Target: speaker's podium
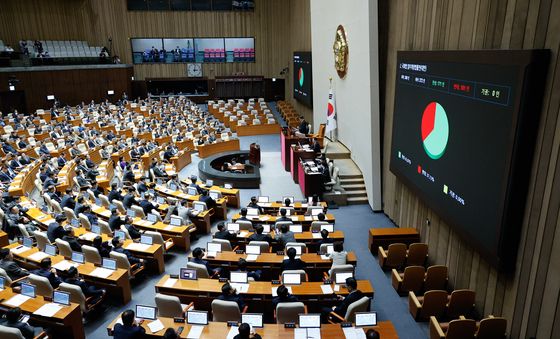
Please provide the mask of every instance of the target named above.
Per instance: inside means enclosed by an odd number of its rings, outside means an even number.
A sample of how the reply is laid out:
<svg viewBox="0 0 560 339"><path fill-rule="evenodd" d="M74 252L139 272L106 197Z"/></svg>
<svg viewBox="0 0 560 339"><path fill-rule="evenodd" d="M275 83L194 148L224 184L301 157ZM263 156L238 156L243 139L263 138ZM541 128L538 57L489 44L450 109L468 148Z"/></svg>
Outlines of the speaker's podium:
<svg viewBox="0 0 560 339"><path fill-rule="evenodd" d="M291 145L302 143L308 143L309 138L303 137L299 137L293 134L289 127L283 127L281 133L280 132L281 138L281 157L282 161L285 171L291 171Z"/></svg>
<svg viewBox="0 0 560 339"><path fill-rule="evenodd" d="M253 142L250 146L249 157L249 162L254 165L260 166L261 156L260 147L258 144L254 143Z"/></svg>

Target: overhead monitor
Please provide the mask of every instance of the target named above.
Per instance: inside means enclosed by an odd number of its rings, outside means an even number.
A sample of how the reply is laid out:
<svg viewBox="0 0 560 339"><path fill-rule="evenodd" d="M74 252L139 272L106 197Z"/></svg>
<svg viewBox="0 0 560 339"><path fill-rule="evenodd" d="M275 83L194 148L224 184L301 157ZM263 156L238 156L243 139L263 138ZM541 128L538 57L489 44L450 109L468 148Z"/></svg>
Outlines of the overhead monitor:
<svg viewBox="0 0 560 339"><path fill-rule="evenodd" d="M309 107L313 107L313 97L312 74L312 61L311 52L293 52L293 97L298 101Z"/></svg>

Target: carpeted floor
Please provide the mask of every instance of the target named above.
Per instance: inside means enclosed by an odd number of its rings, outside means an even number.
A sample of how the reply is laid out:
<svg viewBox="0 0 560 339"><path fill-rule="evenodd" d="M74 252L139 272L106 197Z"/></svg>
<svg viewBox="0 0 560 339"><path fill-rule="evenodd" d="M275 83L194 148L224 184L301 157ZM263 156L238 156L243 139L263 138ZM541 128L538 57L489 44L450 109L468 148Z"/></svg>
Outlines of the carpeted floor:
<svg viewBox="0 0 560 339"><path fill-rule="evenodd" d="M377 311L379 320L390 320L394 323L400 338L428 338L428 328L426 323L416 323L408 312L408 303L406 297L399 297L391 286L389 273L381 270L376 259L370 252L368 248L368 229L372 227L394 227L391 221L382 213L373 213L369 205L342 206L332 211L336 218L336 228L345 231L345 249L354 251L358 258L356 275L358 279L369 279L375 289L372 310ZM260 189L242 189L240 196L242 205L246 205L252 195L267 195L273 200L278 200L283 196L293 196L297 199L303 199L299 186L293 182L289 173L284 171L281 165L280 154L280 141L279 136L267 135L264 136L241 137L241 149L249 149L249 144L253 142L260 144L262 164L261 173L262 178ZM125 309L132 308L137 304L155 305L154 297L155 293L154 285L162 276L148 276L141 281L133 282L132 300L128 305L108 304L107 309L85 325L87 338L107 338L106 326ZM179 268L185 266L187 254L183 253L172 252L165 260L165 274L178 274ZM193 154L193 162L180 172L180 177L184 178L191 174L197 174L197 165L200 159ZM205 247L210 235L202 237L191 243L191 247ZM227 215L231 217L237 210L230 210Z"/></svg>

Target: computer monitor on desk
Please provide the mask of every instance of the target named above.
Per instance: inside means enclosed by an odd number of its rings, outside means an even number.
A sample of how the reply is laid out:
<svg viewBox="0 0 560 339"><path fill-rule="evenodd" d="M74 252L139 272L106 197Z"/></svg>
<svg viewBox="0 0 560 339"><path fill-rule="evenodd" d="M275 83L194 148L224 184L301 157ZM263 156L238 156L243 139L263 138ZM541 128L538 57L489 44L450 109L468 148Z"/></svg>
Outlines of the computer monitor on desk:
<svg viewBox="0 0 560 339"><path fill-rule="evenodd" d="M197 274L196 270L187 268L180 268L180 276L179 274L180 279L187 280L197 280Z"/></svg>
<svg viewBox="0 0 560 339"><path fill-rule="evenodd" d="M54 291L53 292L53 302L59 304L67 306L70 305L70 293L65 292L56 290Z"/></svg>
<svg viewBox="0 0 560 339"><path fill-rule="evenodd" d="M353 272L340 272L335 274L335 284L342 285L346 285L346 279L354 276Z"/></svg>
<svg viewBox="0 0 560 339"><path fill-rule="evenodd" d="M269 197L267 196L259 196L258 199L258 203L269 203Z"/></svg>
<svg viewBox="0 0 560 339"><path fill-rule="evenodd" d="M187 324L196 325L208 325L208 312L206 311L187 311L186 318Z"/></svg>
<svg viewBox="0 0 560 339"><path fill-rule="evenodd" d="M248 283L248 276L247 272L237 271L233 272L230 272L230 282L235 283Z"/></svg>
<svg viewBox="0 0 560 339"><path fill-rule="evenodd" d="M102 258L102 266L103 268L112 270L116 270L117 267L116 260L107 258Z"/></svg>
<svg viewBox="0 0 560 339"><path fill-rule="evenodd" d="M36 286L28 283L21 283L21 294L32 298L35 298L36 294Z"/></svg>
<svg viewBox="0 0 560 339"><path fill-rule="evenodd" d="M377 326L377 313L375 312L356 312L355 315L355 326L358 327L368 327Z"/></svg>
<svg viewBox="0 0 560 339"><path fill-rule="evenodd" d="M136 308L136 317L141 319L156 320L157 308L155 307L146 306L142 305L137 305Z"/></svg>
<svg viewBox="0 0 560 339"><path fill-rule="evenodd" d="M321 315L319 314L299 314L299 327L302 328L320 328L321 326Z"/></svg>
<svg viewBox="0 0 560 339"><path fill-rule="evenodd" d="M252 328L262 328L263 326L263 314L261 313L244 313L240 316L242 316L241 322L249 324Z"/></svg>

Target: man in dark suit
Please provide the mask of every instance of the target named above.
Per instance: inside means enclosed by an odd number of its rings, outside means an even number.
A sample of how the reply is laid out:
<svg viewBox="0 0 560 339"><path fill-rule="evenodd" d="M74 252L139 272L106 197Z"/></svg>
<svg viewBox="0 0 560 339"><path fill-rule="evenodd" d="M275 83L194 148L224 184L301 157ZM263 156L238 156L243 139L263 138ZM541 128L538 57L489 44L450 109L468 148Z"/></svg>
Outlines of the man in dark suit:
<svg viewBox="0 0 560 339"><path fill-rule="evenodd" d="M38 269L31 271L31 273L47 278L53 288L57 288L63 282L61 278L57 274L56 269L51 267L52 261L51 263L51 258L45 258L41 260Z"/></svg>
<svg viewBox="0 0 560 339"><path fill-rule="evenodd" d="M114 200L122 201L123 199L123 197L119 189L118 190L118 186L116 183L112 183L111 186L111 190L109 193L108 198L109 202L112 202Z"/></svg>
<svg viewBox="0 0 560 339"><path fill-rule="evenodd" d="M202 248L198 247L193 250L192 255L191 262L205 266L207 270L209 275L212 276L216 274L219 276L219 275L221 271L221 267L213 268L212 268L208 262L208 261L202 259L204 256L204 251Z"/></svg>
<svg viewBox="0 0 560 339"><path fill-rule="evenodd" d="M19 329L21 333L25 339L30 339L34 338L35 329L26 322L20 321L21 314L21 310L18 306L7 311L4 319L0 319L0 325L13 328Z"/></svg>
<svg viewBox="0 0 560 339"><path fill-rule="evenodd" d="M304 117L302 115L300 118L300 123L298 129L299 133L306 135L309 134L309 126Z"/></svg>
<svg viewBox="0 0 560 339"><path fill-rule="evenodd" d="M235 239L236 239L236 234L233 234L228 231L225 227L225 226L223 222L219 222L217 226L218 231L214 234L214 238L218 239L222 239L231 241Z"/></svg>
<svg viewBox="0 0 560 339"><path fill-rule="evenodd" d="M237 220L251 221L251 220L247 218L247 208L241 208L240 212L240 216Z"/></svg>
<svg viewBox="0 0 560 339"><path fill-rule="evenodd" d="M66 283L79 286L82 291L87 298L92 297L96 299L102 298L106 293L105 289L99 289L92 285L88 285L83 279L78 276L78 271L76 267L70 267L67 271L67 277L65 280Z"/></svg>
<svg viewBox="0 0 560 339"><path fill-rule="evenodd" d="M333 308L325 307L321 311L323 323L327 323L329 318L330 312L334 312L341 317L344 317L348 308L352 303L357 301L361 299L364 295L361 291L357 289L357 283L356 278L350 277L346 279L346 286L348 290L349 294L345 297L338 295L338 299L342 301L336 306L331 307Z"/></svg>
<svg viewBox="0 0 560 339"><path fill-rule="evenodd" d="M52 173L45 175L45 179L43 181L43 188L47 188L50 186L55 187L57 183L57 181L54 177L54 174ZM58 202L60 203L60 198Z"/></svg>
<svg viewBox="0 0 560 339"><path fill-rule="evenodd" d="M263 234L263 231L264 229L262 225L256 225L255 227L254 225L255 233L253 234L249 237L249 241L265 241L269 243L269 245L272 241L272 240L271 236L267 234Z"/></svg>
<svg viewBox="0 0 560 339"><path fill-rule="evenodd" d="M66 220L66 216L64 214L60 214L55 217L55 222L50 223L48 226L47 232L47 236L50 242L54 243L56 239L61 239L65 236L70 234L71 232L70 231L65 229L61 224L62 222Z"/></svg>
<svg viewBox="0 0 560 339"><path fill-rule="evenodd" d="M257 198L254 196L252 197L251 198L250 203L246 206L249 208L255 208L259 210L259 214L264 214L264 209L260 206L259 206L257 202Z"/></svg>
<svg viewBox="0 0 560 339"><path fill-rule="evenodd" d="M54 185L50 185L48 186L47 187L47 193L51 199L59 203L60 205L61 201L61 198L59 194L56 190Z"/></svg>
<svg viewBox="0 0 560 339"><path fill-rule="evenodd" d="M280 303L291 302L297 302L298 298L295 296L289 293L289 291L287 287L283 285L279 285L277 289L277 296L272 298L272 305L274 310L276 310L276 306Z"/></svg>
<svg viewBox="0 0 560 339"><path fill-rule="evenodd" d="M281 265L281 269L282 271L287 270L300 270L305 268L305 264L301 259L297 258L295 258L297 253L295 249L292 247L287 250L287 253L288 259L283 260L282 264Z"/></svg>
<svg viewBox="0 0 560 339"><path fill-rule="evenodd" d="M12 280L15 280L29 275L29 272L27 270L20 267L13 260L13 256L8 248L2 248L0 251L0 268L4 269L8 275Z"/></svg>
<svg viewBox="0 0 560 339"><path fill-rule="evenodd" d="M143 210L146 215L152 212L152 210L156 210L157 212L157 206L155 206L151 203L150 199L154 198L151 196L152 195L147 193L144 195L144 199L139 202L140 208L141 206Z"/></svg>
<svg viewBox="0 0 560 339"><path fill-rule="evenodd" d="M125 195L122 202L124 207L127 209L130 209L132 205L139 205L139 203L136 199L134 193L135 189L133 187L129 187L127 190L128 193Z"/></svg>
<svg viewBox="0 0 560 339"><path fill-rule="evenodd" d="M292 221L291 218L287 217L287 210L285 208L281 208L279 212L280 212L280 217L276 219L276 222L289 221L291 222Z"/></svg>
<svg viewBox="0 0 560 339"><path fill-rule="evenodd" d="M71 188L67 188L65 192L65 194L62 198L60 204L61 208L67 207L73 210L75 209L75 202L74 197L72 193L72 189Z"/></svg>
<svg viewBox="0 0 560 339"><path fill-rule="evenodd" d="M145 334L145 329L137 324L135 320L135 315L134 311L129 309L123 312L121 316L122 324L115 324L113 331L113 337L116 339L139 339L144 338Z"/></svg>
<svg viewBox="0 0 560 339"><path fill-rule="evenodd" d="M2 148L4 152L4 153L9 154L7 153L18 154L17 150L12 146L9 143L5 142L2 144Z"/></svg>
<svg viewBox="0 0 560 339"><path fill-rule="evenodd" d="M277 240L279 245L283 248L287 243L292 242L296 242L294 234L292 231L289 231L289 225L283 223L280 227L280 233L276 235L275 239Z"/></svg>
<svg viewBox="0 0 560 339"><path fill-rule="evenodd" d="M222 294L217 298L220 300L229 301L233 301L237 303L241 312L243 312L244 308L246 304L241 296L237 294L237 292L229 283L225 283L222 287Z"/></svg>
<svg viewBox="0 0 560 339"><path fill-rule="evenodd" d="M128 250L123 248L122 246L124 242L124 240L117 237L112 238L113 251L124 254L126 255L130 265L143 264L144 260L142 259L137 258L131 254Z"/></svg>
<svg viewBox="0 0 560 339"><path fill-rule="evenodd" d="M207 208L210 209L215 207L216 205L216 204L215 200L210 197L207 190L203 190L201 196L199 197L199 201L202 202L206 203Z"/></svg>
<svg viewBox="0 0 560 339"><path fill-rule="evenodd" d="M197 176L194 175L190 177L191 183L190 182L189 187L195 187L197 190L198 194L201 194L203 190L202 188L198 186L197 181Z"/></svg>
<svg viewBox="0 0 560 339"><path fill-rule="evenodd" d="M131 183L131 184L135 182L135 176L130 165L127 165L124 171L123 176L123 182L127 182Z"/></svg>
<svg viewBox="0 0 560 339"><path fill-rule="evenodd" d="M326 244L331 244L335 241L333 240L335 239L329 238L329 231L325 229L322 229L320 233L322 238L318 243L319 249L321 245Z"/></svg>
<svg viewBox="0 0 560 339"><path fill-rule="evenodd" d="M115 208L111 210L111 216L109 217L108 224L111 229L111 230L116 231L114 230L119 230L121 225L125 225L125 221L118 215L118 212L116 208Z"/></svg>

